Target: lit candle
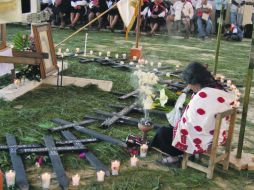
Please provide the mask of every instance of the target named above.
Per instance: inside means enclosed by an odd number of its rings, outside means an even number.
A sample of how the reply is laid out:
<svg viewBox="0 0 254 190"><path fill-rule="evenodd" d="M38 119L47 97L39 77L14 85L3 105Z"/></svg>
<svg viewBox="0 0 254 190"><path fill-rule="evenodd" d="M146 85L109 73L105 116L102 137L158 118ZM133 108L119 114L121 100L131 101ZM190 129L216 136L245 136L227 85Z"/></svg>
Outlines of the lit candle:
<svg viewBox="0 0 254 190"><path fill-rule="evenodd" d="M220 79L221 83L223 83L225 79L225 76L221 76Z"/></svg>
<svg viewBox="0 0 254 190"><path fill-rule="evenodd" d="M127 55L126 54L122 54L123 59L126 59Z"/></svg>
<svg viewBox="0 0 254 190"><path fill-rule="evenodd" d="M45 189L49 189L51 177L51 174L47 173L43 173L41 176L42 182L42 188Z"/></svg>
<svg viewBox="0 0 254 190"><path fill-rule="evenodd" d="M110 57L111 52L109 50L107 53L107 57Z"/></svg>
<svg viewBox="0 0 254 190"><path fill-rule="evenodd" d="M152 66L155 64L152 62L149 64Z"/></svg>
<svg viewBox="0 0 254 190"><path fill-rule="evenodd" d="M124 61L120 61L120 64L123 65L124 63Z"/></svg>
<svg viewBox="0 0 254 190"><path fill-rule="evenodd" d="M232 81L231 80L227 80L227 87L230 87L232 83Z"/></svg>
<svg viewBox="0 0 254 190"><path fill-rule="evenodd" d="M236 86L233 84L230 86L231 90L235 91L236 90Z"/></svg>
<svg viewBox="0 0 254 190"><path fill-rule="evenodd" d="M179 68L181 66L177 65L176 64L176 68Z"/></svg>
<svg viewBox="0 0 254 190"><path fill-rule="evenodd" d="M15 171L11 170L9 170L9 171L5 173L5 175L7 187L15 186L15 175L16 175Z"/></svg>
<svg viewBox="0 0 254 190"><path fill-rule="evenodd" d="M78 54L80 52L80 48L76 48L76 53Z"/></svg>
<svg viewBox="0 0 254 190"><path fill-rule="evenodd" d="M16 79L15 78L14 83L16 87L20 86L21 82L21 80L20 79Z"/></svg>
<svg viewBox="0 0 254 190"><path fill-rule="evenodd" d="M141 158L146 157L148 148L148 145L146 144L144 144L140 146L140 156Z"/></svg>
<svg viewBox="0 0 254 190"><path fill-rule="evenodd" d="M91 49L90 51L90 55L93 55L93 51Z"/></svg>
<svg viewBox="0 0 254 190"><path fill-rule="evenodd" d="M119 57L119 55L117 54L115 54L115 58L118 59Z"/></svg>
<svg viewBox="0 0 254 190"><path fill-rule="evenodd" d="M112 174L113 176L118 175L120 167L120 161L116 160L111 162L111 166Z"/></svg>
<svg viewBox="0 0 254 190"><path fill-rule="evenodd" d="M134 65L134 62L130 62L129 65Z"/></svg>
<svg viewBox="0 0 254 190"><path fill-rule="evenodd" d="M160 62L158 62L158 67L159 69L162 65L162 63Z"/></svg>
<svg viewBox="0 0 254 190"><path fill-rule="evenodd" d="M102 56L102 52L99 52L98 55L101 56Z"/></svg>
<svg viewBox="0 0 254 190"><path fill-rule="evenodd" d="M80 177L79 174L75 174L77 175L72 176L72 185L75 186L79 186Z"/></svg>
<svg viewBox="0 0 254 190"><path fill-rule="evenodd" d="M58 54L61 54L62 52L61 48L58 48Z"/></svg>
<svg viewBox="0 0 254 190"><path fill-rule="evenodd" d="M130 163L131 167L136 167L137 166L138 158L135 157L135 155L132 157L131 157L130 161L131 165Z"/></svg>
<svg viewBox="0 0 254 190"><path fill-rule="evenodd" d="M137 60L137 56L133 56L133 61L136 61Z"/></svg>
<svg viewBox="0 0 254 190"><path fill-rule="evenodd" d="M97 174L97 181L99 182L103 182L104 181L105 173L105 172L101 170L102 171L98 171Z"/></svg>

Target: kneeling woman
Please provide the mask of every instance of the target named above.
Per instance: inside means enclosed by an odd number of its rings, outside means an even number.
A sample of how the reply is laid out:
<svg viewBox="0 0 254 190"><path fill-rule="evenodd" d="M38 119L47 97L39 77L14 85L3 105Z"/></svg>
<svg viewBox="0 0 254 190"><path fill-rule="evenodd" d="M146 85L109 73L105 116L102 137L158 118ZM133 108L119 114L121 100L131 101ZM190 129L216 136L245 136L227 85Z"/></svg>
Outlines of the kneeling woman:
<svg viewBox="0 0 254 190"><path fill-rule="evenodd" d="M172 156L162 159L162 164L170 164L178 161L179 157L184 152L191 154L197 154L205 152L211 146L215 124L215 117L217 113L226 111L231 108L231 106L234 101L234 97L230 93L226 92L222 86L216 81L206 67L199 63L190 63L183 72L182 76L184 81L188 84L189 87L194 93L189 103L185 109L180 120L178 122L177 126L166 127L158 129L158 130L151 144L152 147L156 147ZM225 142L226 138L226 131L227 125L226 120L222 122L219 138L219 143L221 144Z"/></svg>

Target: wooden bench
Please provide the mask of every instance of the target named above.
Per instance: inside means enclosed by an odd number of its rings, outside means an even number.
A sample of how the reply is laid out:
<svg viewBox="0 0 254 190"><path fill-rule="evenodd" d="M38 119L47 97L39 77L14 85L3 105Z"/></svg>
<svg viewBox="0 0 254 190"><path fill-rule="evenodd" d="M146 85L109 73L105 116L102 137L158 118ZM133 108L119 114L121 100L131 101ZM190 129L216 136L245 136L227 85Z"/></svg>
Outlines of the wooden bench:
<svg viewBox="0 0 254 190"><path fill-rule="evenodd" d="M212 145L210 149L204 154L209 157L208 167L206 167L195 162L189 160L189 154L185 153L184 152L182 164L182 169L186 169L187 167L188 166L203 172L207 174L207 179L212 179L213 177L214 170L216 163L221 162L223 165L223 170L228 170L229 165L229 161L231 145L232 141L235 123L236 115L236 107L221 113L216 114L216 120L213 138ZM222 119L228 117L229 117L229 125L227 133L227 139L225 145L225 149L223 154L218 155L217 148L218 150L218 145L219 135L221 127Z"/></svg>

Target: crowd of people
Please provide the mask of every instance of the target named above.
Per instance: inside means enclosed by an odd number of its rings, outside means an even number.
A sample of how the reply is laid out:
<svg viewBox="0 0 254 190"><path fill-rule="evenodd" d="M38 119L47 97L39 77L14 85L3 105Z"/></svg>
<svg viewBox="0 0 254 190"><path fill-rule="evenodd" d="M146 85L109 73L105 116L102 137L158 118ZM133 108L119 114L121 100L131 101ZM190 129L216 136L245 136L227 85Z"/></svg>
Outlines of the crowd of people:
<svg viewBox="0 0 254 190"><path fill-rule="evenodd" d="M205 39L211 36L213 33L216 34L218 29L218 20L220 16L222 5L225 10L222 18L225 20L228 4L228 0L212 0L214 1L203 0L143 0L143 4L141 8L141 31L145 31L149 35L153 35L162 28L166 26L169 33L183 33L186 38L189 38L190 34L197 35L200 39ZM68 26L75 30L78 23L84 24L87 23L95 18L118 2L120 0L41 0L42 8L52 8L52 23L59 26L61 28ZM243 29L242 31L241 26L243 15L240 10L246 2L242 0L232 0L230 11L230 26L226 25L227 28L223 28L227 40L231 40L230 35L239 36L236 38L232 38L232 40L241 40L243 36ZM90 29L95 26L97 29L106 28L114 32L115 28L118 27L124 31L125 29L121 21L121 17L118 11L117 7L115 7L104 16L99 19L96 26L90 25ZM213 11L215 12L215 23L212 23L211 15ZM136 32L136 23L133 28Z"/></svg>

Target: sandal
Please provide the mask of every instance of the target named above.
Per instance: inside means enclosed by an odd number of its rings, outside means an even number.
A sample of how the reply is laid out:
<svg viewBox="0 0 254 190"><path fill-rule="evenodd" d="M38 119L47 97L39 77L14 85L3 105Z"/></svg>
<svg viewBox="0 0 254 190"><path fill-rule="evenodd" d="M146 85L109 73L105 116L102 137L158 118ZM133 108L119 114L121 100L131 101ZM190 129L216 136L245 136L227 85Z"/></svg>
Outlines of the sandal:
<svg viewBox="0 0 254 190"><path fill-rule="evenodd" d="M160 165L165 166L171 167L173 166L178 167L180 163L180 159L177 157L166 157L161 160L156 160L156 163Z"/></svg>

